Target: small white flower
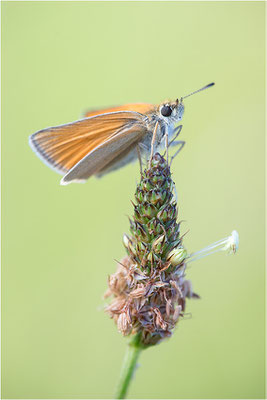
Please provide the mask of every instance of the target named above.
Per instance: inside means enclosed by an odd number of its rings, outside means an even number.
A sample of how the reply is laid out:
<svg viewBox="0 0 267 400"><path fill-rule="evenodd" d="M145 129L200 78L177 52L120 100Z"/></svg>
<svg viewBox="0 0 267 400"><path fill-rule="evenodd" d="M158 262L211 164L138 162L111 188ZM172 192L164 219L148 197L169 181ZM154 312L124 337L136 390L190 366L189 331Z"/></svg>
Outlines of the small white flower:
<svg viewBox="0 0 267 400"><path fill-rule="evenodd" d="M188 256L188 261L186 262L191 262L207 256L214 253L221 251L226 251L230 254L234 254L238 250L239 242L239 237L238 233L235 229L234 231L232 231L231 235L212 244L208 246L197 252L193 253Z"/></svg>

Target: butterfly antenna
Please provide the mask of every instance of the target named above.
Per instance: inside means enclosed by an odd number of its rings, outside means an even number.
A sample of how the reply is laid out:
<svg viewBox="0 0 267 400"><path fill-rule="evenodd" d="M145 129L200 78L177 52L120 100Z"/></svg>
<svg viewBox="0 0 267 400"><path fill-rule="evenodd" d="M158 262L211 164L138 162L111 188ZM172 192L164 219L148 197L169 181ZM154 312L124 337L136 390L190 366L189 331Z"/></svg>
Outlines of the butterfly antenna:
<svg viewBox="0 0 267 400"><path fill-rule="evenodd" d="M192 96L192 95L204 90L214 85L216 83L212 82L214 83L211 83L191 93L181 98L181 101L190 96Z"/></svg>

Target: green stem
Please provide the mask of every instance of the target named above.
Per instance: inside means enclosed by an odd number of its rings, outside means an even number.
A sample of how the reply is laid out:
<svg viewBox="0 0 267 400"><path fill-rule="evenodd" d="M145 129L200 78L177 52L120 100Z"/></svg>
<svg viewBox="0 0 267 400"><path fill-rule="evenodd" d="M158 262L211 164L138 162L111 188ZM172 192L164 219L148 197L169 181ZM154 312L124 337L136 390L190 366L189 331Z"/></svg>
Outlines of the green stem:
<svg viewBox="0 0 267 400"><path fill-rule="evenodd" d="M122 368L120 378L115 397L117 399L125 399L131 380L133 376L138 358L141 351L143 347L140 343L139 338L139 334L129 344L124 359Z"/></svg>

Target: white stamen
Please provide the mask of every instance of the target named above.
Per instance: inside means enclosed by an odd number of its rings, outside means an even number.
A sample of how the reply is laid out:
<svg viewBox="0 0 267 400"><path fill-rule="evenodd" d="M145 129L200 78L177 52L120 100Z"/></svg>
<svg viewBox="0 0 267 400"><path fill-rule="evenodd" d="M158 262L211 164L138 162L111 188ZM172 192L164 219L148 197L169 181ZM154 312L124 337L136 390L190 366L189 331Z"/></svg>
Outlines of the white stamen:
<svg viewBox="0 0 267 400"><path fill-rule="evenodd" d="M235 254L238 249L239 243L239 235L237 231L235 230L234 230L229 238L228 247L225 249L230 251L228 252Z"/></svg>
<svg viewBox="0 0 267 400"><path fill-rule="evenodd" d="M186 262L191 262L202 258L214 253L221 251L226 251L230 254L235 254L238 249L239 243L239 237L238 233L235 229L234 231L232 231L231 235L212 244L208 246L197 252L193 253L188 256L188 261Z"/></svg>

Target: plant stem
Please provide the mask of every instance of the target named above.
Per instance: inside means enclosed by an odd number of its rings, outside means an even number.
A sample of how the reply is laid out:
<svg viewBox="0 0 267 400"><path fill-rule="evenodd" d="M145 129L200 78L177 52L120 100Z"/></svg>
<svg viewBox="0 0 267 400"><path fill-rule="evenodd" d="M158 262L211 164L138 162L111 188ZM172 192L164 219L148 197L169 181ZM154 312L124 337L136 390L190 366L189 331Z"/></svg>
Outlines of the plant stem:
<svg viewBox="0 0 267 400"><path fill-rule="evenodd" d="M125 398L132 378L135 370L137 361L140 353L143 347L140 345L139 338L138 334L129 344L125 356L121 372L120 378L115 397L117 399L123 399Z"/></svg>

